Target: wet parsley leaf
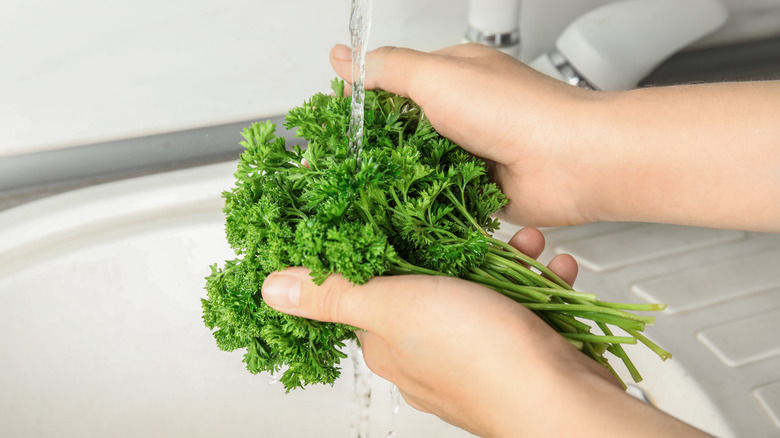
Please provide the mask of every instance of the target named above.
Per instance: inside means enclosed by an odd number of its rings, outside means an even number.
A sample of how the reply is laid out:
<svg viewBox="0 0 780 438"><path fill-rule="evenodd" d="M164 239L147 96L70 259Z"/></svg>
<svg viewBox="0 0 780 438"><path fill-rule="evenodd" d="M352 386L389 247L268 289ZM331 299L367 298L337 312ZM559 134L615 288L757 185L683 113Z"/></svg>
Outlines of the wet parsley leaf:
<svg viewBox="0 0 780 438"><path fill-rule="evenodd" d="M244 364L251 373L285 370L280 380L287 390L313 383L332 383L338 378L345 342L355 338L353 328L342 324L325 323L282 314L264 304L260 291L265 277L288 266L306 266L317 284L336 272L359 285L378 275L426 274L455 276L486 285L528 307L589 356L609 367L603 352L608 351L621 358L632 372L636 371L620 346L629 338L612 336L606 323L628 330L641 330L651 317L636 317L596 300L595 295L576 292L541 264L490 236L500 225L493 217L508 201L488 175L486 164L435 131L420 107L409 99L383 91L367 91L365 102L365 127L360 164L347 148L351 97L343 95L344 82L333 80L334 95L318 94L287 113L285 127L308 142L306 149L288 147L271 122L255 123L243 131L245 149L235 170L235 187L223 193L226 237L237 258L212 267L206 282L207 297L202 302L204 324L211 330L219 348L228 351L245 349ZM575 318L592 319L603 331L597 335ZM633 307L632 310L656 310L661 307ZM646 341L641 335L629 339Z"/></svg>

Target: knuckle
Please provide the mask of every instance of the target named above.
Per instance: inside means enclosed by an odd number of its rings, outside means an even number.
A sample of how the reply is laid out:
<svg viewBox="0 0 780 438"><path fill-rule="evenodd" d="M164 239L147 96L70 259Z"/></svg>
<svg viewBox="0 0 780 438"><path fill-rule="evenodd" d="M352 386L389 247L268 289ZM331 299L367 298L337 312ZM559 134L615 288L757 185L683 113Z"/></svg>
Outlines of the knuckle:
<svg viewBox="0 0 780 438"><path fill-rule="evenodd" d="M385 56L390 55L397 53L401 49L395 46L386 45L388 46L383 46L379 47L374 50L374 53Z"/></svg>
<svg viewBox="0 0 780 438"><path fill-rule="evenodd" d="M335 274L331 274L319 288L317 292L322 296L317 301L319 304L318 314L322 316L325 321L332 322L342 322L343 291L346 286L346 281L339 275Z"/></svg>

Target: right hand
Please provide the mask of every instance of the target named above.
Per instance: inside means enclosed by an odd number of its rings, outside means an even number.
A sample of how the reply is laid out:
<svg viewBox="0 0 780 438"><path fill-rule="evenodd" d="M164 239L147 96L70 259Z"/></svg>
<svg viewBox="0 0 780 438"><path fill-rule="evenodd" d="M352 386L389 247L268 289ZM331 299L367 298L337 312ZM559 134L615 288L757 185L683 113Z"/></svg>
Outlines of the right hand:
<svg viewBox="0 0 780 438"><path fill-rule="evenodd" d="M597 221L640 221L761 231L780 232L780 124L776 123L780 112L780 80L650 87L618 92L599 92L582 89L543 75L510 56L478 44L465 44L427 53L401 48L385 47L369 52L366 58L366 87L388 90L417 101L437 131L490 164L494 178L510 201L499 216L514 224L538 226L565 226ZM351 78L351 50L337 45L331 52L331 65L342 78Z"/></svg>
<svg viewBox="0 0 780 438"><path fill-rule="evenodd" d="M487 160L496 181L511 201L501 214L503 219L516 224L554 226L571 225L592 221L578 207L578 190L567 162L572 156L572 151L562 146L573 144L566 137L577 132L571 126L575 118L566 118L578 102L586 100L592 92L565 84L541 74L508 55L480 44L464 44L429 53L402 48L384 47L368 52L366 59L366 88L379 88L409 97L421 106L436 130L468 151ZM351 77L351 50L338 44L331 52L330 60L335 72L348 81Z"/></svg>

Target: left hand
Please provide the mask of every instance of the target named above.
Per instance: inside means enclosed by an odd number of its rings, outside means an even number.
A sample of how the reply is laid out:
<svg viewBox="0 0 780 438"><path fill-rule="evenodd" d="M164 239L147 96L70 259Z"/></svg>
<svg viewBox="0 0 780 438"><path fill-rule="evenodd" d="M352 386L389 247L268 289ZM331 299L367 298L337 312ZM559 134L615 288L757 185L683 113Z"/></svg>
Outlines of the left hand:
<svg viewBox="0 0 780 438"><path fill-rule="evenodd" d="M554 407L568 397L570 376L588 376L585 380L596 381L603 391L621 394L621 388L608 371L575 349L540 319L524 307L488 288L457 278L413 275L375 278L361 286L353 285L339 275L332 275L319 287L313 284L305 268L290 268L269 276L263 286L263 297L267 304L282 312L318 320L345 323L363 329L357 332L367 365L378 375L396 384L409 404L418 409L432 413L457 426L483 436L504 436L517 434L518 427L530 436L547 436L561 411ZM543 236L537 229L527 228L515 235L510 243L531 256L538 257L544 246ZM550 268L571 284L576 276L577 264L571 256L561 255L551 261Z"/></svg>

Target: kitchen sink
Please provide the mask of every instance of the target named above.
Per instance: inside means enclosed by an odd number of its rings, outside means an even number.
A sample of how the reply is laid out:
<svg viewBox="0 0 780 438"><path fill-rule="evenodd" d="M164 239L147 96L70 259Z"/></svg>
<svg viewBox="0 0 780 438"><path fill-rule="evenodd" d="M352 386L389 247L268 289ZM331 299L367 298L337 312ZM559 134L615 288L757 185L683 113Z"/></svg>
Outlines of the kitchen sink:
<svg viewBox="0 0 780 438"><path fill-rule="evenodd" d="M287 394L280 385L269 385L269 377L246 372L239 352L220 352L201 320L200 300L209 266L233 256L224 239L221 191L233 186L234 154L202 164L96 184L38 199L34 195L0 212L0 385L0 428L5 436L219 436L344 437L356 423L352 361L343 361L344 376L334 385L312 387ZM772 335L780 331L780 235L638 223L597 223L574 227L545 229L548 245L542 260L562 251L575 255L581 266L576 289L596 293L605 301L662 301L670 306L645 333L675 355L666 363L641 346L627 346L645 380L632 390L663 410L720 437L768 437L780 434L780 338ZM373 376L371 435L385 437L391 428L398 436L464 437L470 435L402 403L399 414L393 414L389 382ZM507 240L517 228L506 224L497 236Z"/></svg>

